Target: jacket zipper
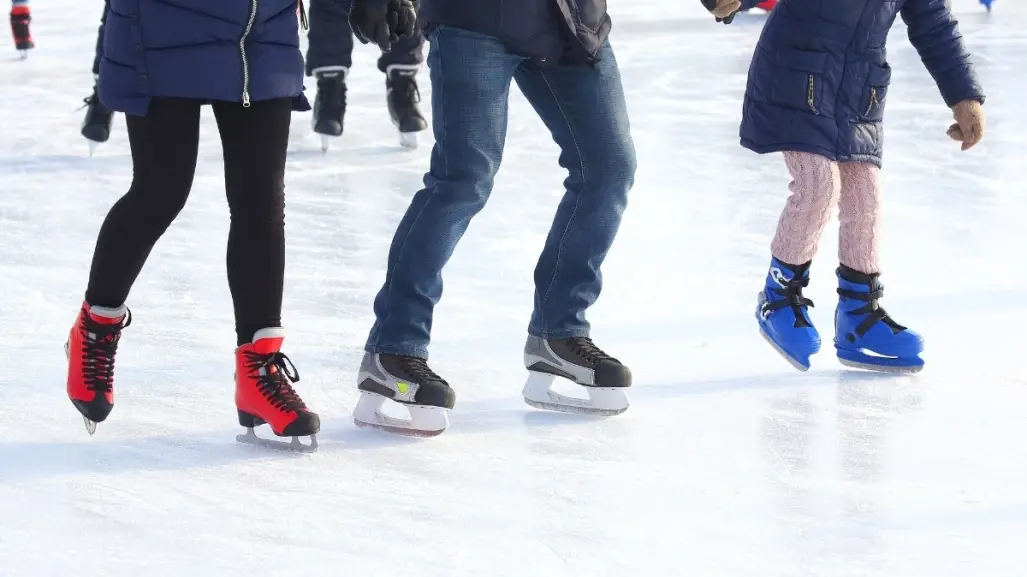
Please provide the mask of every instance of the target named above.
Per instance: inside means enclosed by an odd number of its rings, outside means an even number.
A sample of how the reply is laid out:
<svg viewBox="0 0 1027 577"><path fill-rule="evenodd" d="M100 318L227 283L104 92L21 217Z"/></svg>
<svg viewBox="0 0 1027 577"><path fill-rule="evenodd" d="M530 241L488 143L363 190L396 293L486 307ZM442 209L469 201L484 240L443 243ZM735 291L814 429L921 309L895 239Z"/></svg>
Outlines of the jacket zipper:
<svg viewBox="0 0 1027 577"><path fill-rule="evenodd" d="M242 102L243 108L248 108L251 104L249 91L250 77L249 65L245 45L246 40L252 29L257 15L259 0L250 0L251 10L247 24L239 42L239 48L242 61L243 71L243 81Z"/></svg>
<svg viewBox="0 0 1027 577"><path fill-rule="evenodd" d="M816 115L820 115L820 114L815 105L815 80L813 74L809 74L808 78L807 97L807 102L808 106L812 112Z"/></svg>
<svg viewBox="0 0 1027 577"><path fill-rule="evenodd" d="M869 116L871 112L877 104L879 104L877 97L876 87L871 87L870 92L870 99L869 104L864 116Z"/></svg>

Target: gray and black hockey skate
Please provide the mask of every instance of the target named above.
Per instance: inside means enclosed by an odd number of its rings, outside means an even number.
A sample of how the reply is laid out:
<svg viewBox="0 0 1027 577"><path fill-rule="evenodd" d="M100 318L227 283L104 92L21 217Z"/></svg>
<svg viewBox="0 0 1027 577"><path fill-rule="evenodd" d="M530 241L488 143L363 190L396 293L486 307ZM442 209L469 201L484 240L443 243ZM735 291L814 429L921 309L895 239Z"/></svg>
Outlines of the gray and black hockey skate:
<svg viewBox="0 0 1027 577"><path fill-rule="evenodd" d="M455 406L455 393L448 383L430 369L425 359L393 355L365 353L358 376L358 387L362 394L353 414L357 426L375 428L402 435L428 437L440 435L449 425L448 412ZM386 416L382 411L386 400L391 400L405 407L410 415L409 419Z"/></svg>
<svg viewBox="0 0 1027 577"><path fill-rule="evenodd" d="M419 110L420 95L415 78L419 65L394 64L387 67L386 72L387 100L389 113L392 121L399 131L401 146L410 149L417 149L419 142L418 133L428 128L427 122Z"/></svg>
<svg viewBox="0 0 1027 577"><path fill-rule="evenodd" d="M524 349L524 364L530 373L522 393L527 404L537 408L565 412L607 416L617 415L626 411L630 405L625 390L632 385L631 371L619 361L603 351L587 337L580 337L547 341L537 336L529 336ZM556 377L561 377L583 387L588 395L587 399L566 396L550 390Z"/></svg>
<svg viewBox="0 0 1027 577"><path fill-rule="evenodd" d="M317 94L313 105L312 118L312 130L321 137L321 149L324 154L329 149L331 139L341 137L344 129L344 120L346 108L346 81L348 74L348 68L343 66L320 67L312 71L317 79Z"/></svg>

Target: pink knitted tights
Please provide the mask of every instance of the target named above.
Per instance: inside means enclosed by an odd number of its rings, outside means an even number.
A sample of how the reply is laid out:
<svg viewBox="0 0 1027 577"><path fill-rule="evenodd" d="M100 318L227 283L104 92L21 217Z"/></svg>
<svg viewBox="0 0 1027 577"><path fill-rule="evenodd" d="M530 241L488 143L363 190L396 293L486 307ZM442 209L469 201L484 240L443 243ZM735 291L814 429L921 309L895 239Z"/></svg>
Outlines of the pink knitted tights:
<svg viewBox="0 0 1027 577"><path fill-rule="evenodd" d="M779 222L772 246L773 255L783 262L795 265L806 263L815 256L820 239L835 205L839 203L839 259L842 264L866 274L879 273L878 250L881 192L878 179L879 169L871 163L838 163L819 155L803 152L784 152L785 161L792 178L789 188L791 192Z"/></svg>

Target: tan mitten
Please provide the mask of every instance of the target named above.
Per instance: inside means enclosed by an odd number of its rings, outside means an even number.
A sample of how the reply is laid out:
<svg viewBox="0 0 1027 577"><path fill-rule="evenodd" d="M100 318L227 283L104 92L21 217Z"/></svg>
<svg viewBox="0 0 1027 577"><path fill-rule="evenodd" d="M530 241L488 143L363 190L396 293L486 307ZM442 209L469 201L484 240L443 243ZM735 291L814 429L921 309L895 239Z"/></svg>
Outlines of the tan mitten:
<svg viewBox="0 0 1027 577"><path fill-rule="evenodd" d="M965 151L976 145L983 139L986 120L986 115L980 102L976 100L965 100L952 107L953 112L956 122L949 127L947 134L954 140L962 143L961 150Z"/></svg>
<svg viewBox="0 0 1027 577"><path fill-rule="evenodd" d="M717 0L714 8L709 11L718 18L726 18L741 9L741 2L738 0Z"/></svg>

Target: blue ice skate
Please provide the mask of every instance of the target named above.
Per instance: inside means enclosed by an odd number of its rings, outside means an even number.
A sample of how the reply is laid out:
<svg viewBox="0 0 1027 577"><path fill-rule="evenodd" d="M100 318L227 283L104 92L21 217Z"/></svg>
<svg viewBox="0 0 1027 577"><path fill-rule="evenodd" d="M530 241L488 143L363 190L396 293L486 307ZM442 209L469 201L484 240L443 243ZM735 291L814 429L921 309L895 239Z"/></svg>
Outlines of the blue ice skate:
<svg viewBox="0 0 1027 577"><path fill-rule="evenodd" d="M877 302L884 295L878 274L869 275L841 265L837 271L839 282L838 294L840 298L835 317L835 344L840 362L846 366L884 372L909 373L919 372L925 363L919 356L923 350L923 339L918 333L896 323Z"/></svg>
<svg viewBox="0 0 1027 577"><path fill-rule="evenodd" d="M807 371L810 367L809 357L820 350L821 338L808 316L808 308L813 306L812 301L803 297L801 290L809 284L809 263L798 265L788 265L773 257L764 289L758 296L758 304L756 314L761 334L788 362L801 371Z"/></svg>
<svg viewBox="0 0 1027 577"><path fill-rule="evenodd" d="M992 8L992 5L994 0L980 0L980 2L986 9L986 10L990 12Z"/></svg>

